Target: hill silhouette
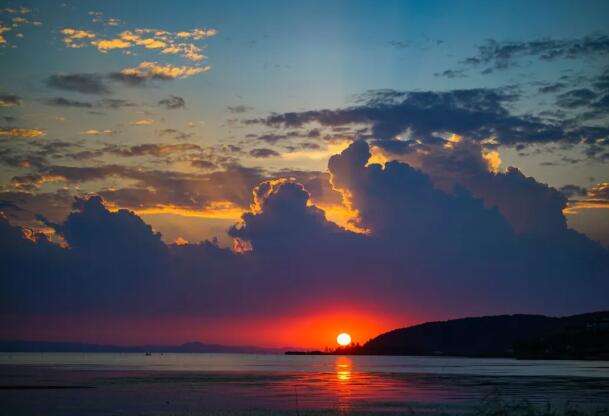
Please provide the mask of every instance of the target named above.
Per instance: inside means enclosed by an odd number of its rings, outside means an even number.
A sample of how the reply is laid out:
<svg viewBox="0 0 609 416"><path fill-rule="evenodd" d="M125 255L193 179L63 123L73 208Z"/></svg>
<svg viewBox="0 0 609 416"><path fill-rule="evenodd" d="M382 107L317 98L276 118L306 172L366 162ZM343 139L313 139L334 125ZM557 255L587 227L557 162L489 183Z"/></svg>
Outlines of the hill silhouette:
<svg viewBox="0 0 609 416"><path fill-rule="evenodd" d="M504 357L550 359L609 359L609 311L605 311L564 317L549 317L542 315L530 315L522 314L464 318L437 322L431 322L393 330L378 336L361 345L355 344L345 347L339 347L333 350L304 352L291 351L286 354L309 354L313 355L330 354L365 355L425 355L473 357Z"/></svg>
<svg viewBox="0 0 609 416"><path fill-rule="evenodd" d="M432 322L394 330L380 335L366 342L362 347L354 349L353 353L364 354L403 355L437 355L487 357L552 358L609 358L609 311L562 317L549 317L541 315L506 315L458 319L439 322Z"/></svg>

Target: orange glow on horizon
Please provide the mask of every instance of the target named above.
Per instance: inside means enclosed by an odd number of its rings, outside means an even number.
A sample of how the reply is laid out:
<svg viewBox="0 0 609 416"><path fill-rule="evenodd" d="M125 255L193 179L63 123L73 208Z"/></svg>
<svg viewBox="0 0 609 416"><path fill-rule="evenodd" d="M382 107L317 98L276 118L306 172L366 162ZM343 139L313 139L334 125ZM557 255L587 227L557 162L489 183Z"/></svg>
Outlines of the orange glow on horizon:
<svg viewBox="0 0 609 416"><path fill-rule="evenodd" d="M344 310L339 312L335 311L321 312L315 315L267 316L245 318L241 317L198 317L176 316L172 317L138 316L97 316L89 315L32 317L25 321L14 320L15 325L6 325L4 335L22 339L61 339L67 341L121 345L176 345L193 341L239 346L248 345L281 349L298 348L310 350L322 350L327 347L332 348L336 345L336 333L338 328L351 335L353 342L363 344L370 339L390 330L418 322L393 316Z"/></svg>

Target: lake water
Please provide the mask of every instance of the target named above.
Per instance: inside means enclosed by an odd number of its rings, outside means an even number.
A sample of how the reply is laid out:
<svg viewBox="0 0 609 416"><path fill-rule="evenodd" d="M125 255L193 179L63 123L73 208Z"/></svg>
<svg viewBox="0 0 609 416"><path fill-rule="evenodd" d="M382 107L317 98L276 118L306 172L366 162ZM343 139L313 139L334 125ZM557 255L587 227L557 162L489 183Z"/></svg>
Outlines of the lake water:
<svg viewBox="0 0 609 416"><path fill-rule="evenodd" d="M527 361L507 359L481 359L430 357L347 356L302 356L235 354L152 354L110 353L0 353L0 415L149 415L258 414L427 414L463 414L478 408L483 403L498 400L513 402L523 399L540 406L549 403L560 409L568 403L583 410L609 408L609 362L591 361Z"/></svg>

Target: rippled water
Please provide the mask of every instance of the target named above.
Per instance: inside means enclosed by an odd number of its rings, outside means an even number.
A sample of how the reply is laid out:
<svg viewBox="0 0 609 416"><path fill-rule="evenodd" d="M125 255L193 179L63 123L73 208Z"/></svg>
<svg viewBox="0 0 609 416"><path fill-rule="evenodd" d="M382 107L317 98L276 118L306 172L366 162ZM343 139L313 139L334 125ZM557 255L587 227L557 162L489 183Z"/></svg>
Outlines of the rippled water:
<svg viewBox="0 0 609 416"><path fill-rule="evenodd" d="M343 414L366 412L460 413L472 407L488 394L498 394L510 400L525 398L535 403L551 402L561 407L566 401L582 406L609 406L609 362L587 361L525 361L506 359L477 359L434 357L333 356L301 356L234 354L145 354L65 353L0 353L0 409L11 415L47 414L51 415L184 414L201 414L229 412L287 412L326 411Z"/></svg>

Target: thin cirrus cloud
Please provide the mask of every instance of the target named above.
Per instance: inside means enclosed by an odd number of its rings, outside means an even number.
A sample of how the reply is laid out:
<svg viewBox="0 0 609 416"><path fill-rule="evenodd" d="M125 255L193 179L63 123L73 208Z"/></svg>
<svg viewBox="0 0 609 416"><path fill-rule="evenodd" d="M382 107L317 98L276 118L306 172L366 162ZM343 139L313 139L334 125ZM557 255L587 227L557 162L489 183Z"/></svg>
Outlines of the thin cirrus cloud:
<svg viewBox="0 0 609 416"><path fill-rule="evenodd" d="M55 97L45 101L45 104L51 106L64 107L87 108L119 109L126 107L134 107L136 104L124 99L108 98L101 99L94 102L76 100L63 97Z"/></svg>
<svg viewBox="0 0 609 416"><path fill-rule="evenodd" d="M545 38L526 41L498 41L494 39L489 39L484 43L478 46L478 54L466 58L460 62L463 67L459 69L450 69L436 74L438 75L453 78L464 75L465 69L475 68L480 69L482 74L488 74L509 69L515 67L519 61L528 58L534 58L542 61L549 62L565 59L575 60L585 58L599 58L606 57L609 52L609 36L602 34L592 34L580 38L562 39Z"/></svg>

